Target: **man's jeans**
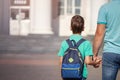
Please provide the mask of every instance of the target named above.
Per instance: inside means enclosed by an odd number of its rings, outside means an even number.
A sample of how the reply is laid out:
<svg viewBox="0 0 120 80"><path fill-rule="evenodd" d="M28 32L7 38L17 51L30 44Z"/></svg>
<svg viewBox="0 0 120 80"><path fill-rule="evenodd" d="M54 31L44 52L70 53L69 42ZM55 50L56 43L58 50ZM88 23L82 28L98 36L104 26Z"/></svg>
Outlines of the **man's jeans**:
<svg viewBox="0 0 120 80"><path fill-rule="evenodd" d="M110 53L106 52L108 53L103 53L103 57L102 61L103 59L102 70L102 80L116 80L117 72L118 74L118 69L120 69L120 54L112 53Z"/></svg>

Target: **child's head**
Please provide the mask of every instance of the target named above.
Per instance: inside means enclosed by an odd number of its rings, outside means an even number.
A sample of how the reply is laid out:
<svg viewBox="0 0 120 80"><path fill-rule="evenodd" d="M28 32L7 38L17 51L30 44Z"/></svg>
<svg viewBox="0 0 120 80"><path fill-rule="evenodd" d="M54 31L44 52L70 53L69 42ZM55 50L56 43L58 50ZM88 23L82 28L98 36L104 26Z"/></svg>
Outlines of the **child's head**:
<svg viewBox="0 0 120 80"><path fill-rule="evenodd" d="M84 29L84 21L83 17L79 16L80 15L76 15L72 17L71 22L71 29L73 33L73 34L77 34L82 32Z"/></svg>

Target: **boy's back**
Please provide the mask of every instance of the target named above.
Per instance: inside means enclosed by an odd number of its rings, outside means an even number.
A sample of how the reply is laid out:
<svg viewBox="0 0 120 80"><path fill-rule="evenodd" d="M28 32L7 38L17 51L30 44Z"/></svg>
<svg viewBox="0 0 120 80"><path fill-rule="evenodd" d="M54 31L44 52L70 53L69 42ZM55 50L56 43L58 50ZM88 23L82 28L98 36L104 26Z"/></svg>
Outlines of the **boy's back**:
<svg viewBox="0 0 120 80"><path fill-rule="evenodd" d="M92 50L92 46L90 42L91 41L87 41L87 40L81 44L78 48L82 55L83 60L85 57L86 56L92 56L93 55ZM58 53L58 56L62 56L63 57L65 52L69 47L66 41L64 40L61 45L61 47ZM75 40L76 44L80 39L84 38L80 35L78 34L75 34L71 35L69 39L71 40ZM83 72L83 76L86 78L88 74L87 68L85 63L84 65Z"/></svg>
<svg viewBox="0 0 120 80"><path fill-rule="evenodd" d="M83 60L80 52L78 48L85 40L86 39L80 39L77 43L73 40L67 39L66 42L68 43L69 47L64 54L62 62L61 74L62 78L77 78L81 79L82 77L83 68L84 64L84 60Z"/></svg>
<svg viewBox="0 0 120 80"><path fill-rule="evenodd" d="M82 55L82 59L83 59L85 63L83 69L83 74L82 72L83 77L82 80L85 80L87 78L88 74L88 73L87 69L86 64L93 65L96 67L100 66L97 64L99 64L101 60L93 61L91 56L93 56L92 50L92 46L90 42L91 41L87 41L87 40L83 42L78 48L80 52ZM80 15L76 15L72 17L71 22L71 29L73 33L74 34L69 37L70 40L73 40L77 43L81 38L82 40L82 36L79 34L83 33L81 32L84 31L84 21L83 17L79 16ZM60 48L60 49L58 53L58 56L60 56L60 67L63 59L63 55L64 57L65 52L69 47L65 39L64 42L63 40ZM79 79L62 79L65 80L81 80Z"/></svg>

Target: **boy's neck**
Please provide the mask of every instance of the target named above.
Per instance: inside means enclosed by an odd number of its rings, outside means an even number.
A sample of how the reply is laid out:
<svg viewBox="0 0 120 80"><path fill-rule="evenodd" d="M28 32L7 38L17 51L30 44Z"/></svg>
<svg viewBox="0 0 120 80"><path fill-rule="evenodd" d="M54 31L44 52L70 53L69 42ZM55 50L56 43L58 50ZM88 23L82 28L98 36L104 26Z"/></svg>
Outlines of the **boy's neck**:
<svg viewBox="0 0 120 80"><path fill-rule="evenodd" d="M81 33L72 33L75 35L81 35Z"/></svg>

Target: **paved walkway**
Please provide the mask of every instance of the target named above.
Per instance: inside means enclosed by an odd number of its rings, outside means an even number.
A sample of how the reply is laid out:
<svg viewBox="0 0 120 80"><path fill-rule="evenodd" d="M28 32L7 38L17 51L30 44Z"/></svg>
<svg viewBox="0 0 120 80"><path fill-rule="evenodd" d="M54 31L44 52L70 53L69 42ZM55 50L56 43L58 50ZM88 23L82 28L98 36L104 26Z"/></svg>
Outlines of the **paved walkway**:
<svg viewBox="0 0 120 80"><path fill-rule="evenodd" d="M57 58L56 54L12 54L8 53L10 54L0 54L0 80L61 80L60 76L60 72L58 62L58 56ZM88 80L101 80L101 67L97 69L95 69L92 67L88 66L89 72ZM117 80L120 80L120 78L119 76Z"/></svg>
<svg viewBox="0 0 120 80"><path fill-rule="evenodd" d="M58 63L58 57L57 59L56 55L42 54L44 55L38 54L2 54L0 57L0 80L60 80L58 64L57 61Z"/></svg>

